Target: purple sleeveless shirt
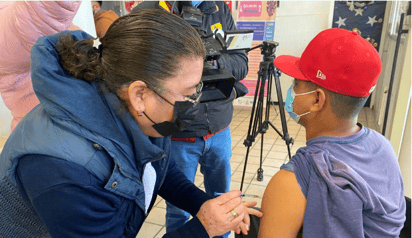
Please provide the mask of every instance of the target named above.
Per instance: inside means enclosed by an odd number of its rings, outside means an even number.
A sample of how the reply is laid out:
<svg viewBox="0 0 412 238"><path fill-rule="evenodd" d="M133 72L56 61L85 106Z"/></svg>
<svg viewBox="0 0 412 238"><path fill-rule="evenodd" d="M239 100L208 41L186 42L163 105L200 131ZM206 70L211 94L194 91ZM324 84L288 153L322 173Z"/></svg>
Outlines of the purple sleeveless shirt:
<svg viewBox="0 0 412 238"><path fill-rule="evenodd" d="M405 220L405 203L403 183L397 159L393 149L389 141L377 132L362 126L359 132L353 135L342 137L319 137L309 140L306 147L300 148L288 163L280 168L294 172L301 189L307 200L304 218L303 233L303 238L340 237L348 237L352 238L363 237L398 237Z"/></svg>

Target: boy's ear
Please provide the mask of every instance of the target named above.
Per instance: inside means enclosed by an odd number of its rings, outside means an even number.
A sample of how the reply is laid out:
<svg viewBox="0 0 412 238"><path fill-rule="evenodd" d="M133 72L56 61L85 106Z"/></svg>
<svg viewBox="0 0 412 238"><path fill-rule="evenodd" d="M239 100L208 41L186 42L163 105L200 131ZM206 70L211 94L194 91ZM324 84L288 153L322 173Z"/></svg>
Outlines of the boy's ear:
<svg viewBox="0 0 412 238"><path fill-rule="evenodd" d="M149 91L146 89L148 89L146 84L142 81L134 81L127 89L127 95L129 99L129 102L134 109L138 112L142 112L145 111L145 105L144 101Z"/></svg>
<svg viewBox="0 0 412 238"><path fill-rule="evenodd" d="M314 96L315 94L316 99L315 103L312 105L311 110L311 111L315 112L319 112L321 110L325 107L326 99L326 94L324 90L320 88L317 88L315 91Z"/></svg>

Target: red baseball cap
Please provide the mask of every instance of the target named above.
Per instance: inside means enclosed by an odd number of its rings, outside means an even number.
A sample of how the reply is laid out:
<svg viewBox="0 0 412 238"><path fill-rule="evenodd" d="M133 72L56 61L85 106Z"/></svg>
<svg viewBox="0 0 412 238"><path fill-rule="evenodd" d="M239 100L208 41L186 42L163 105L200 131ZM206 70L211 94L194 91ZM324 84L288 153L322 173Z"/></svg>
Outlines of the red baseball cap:
<svg viewBox="0 0 412 238"><path fill-rule="evenodd" d="M380 57L377 51L370 43L355 32L337 28L332 28L320 32L308 45L300 58L288 55L282 55L277 57L274 61L275 66L281 71L290 76L300 80L312 82L330 91L348 96L363 97L370 95L376 85L377 81L382 69L382 65Z"/></svg>

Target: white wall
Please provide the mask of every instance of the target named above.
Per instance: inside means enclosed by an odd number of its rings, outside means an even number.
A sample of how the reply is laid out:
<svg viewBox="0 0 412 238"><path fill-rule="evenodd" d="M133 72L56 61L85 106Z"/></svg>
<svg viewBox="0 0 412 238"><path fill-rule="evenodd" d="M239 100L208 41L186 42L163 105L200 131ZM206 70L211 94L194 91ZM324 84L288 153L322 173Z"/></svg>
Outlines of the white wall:
<svg viewBox="0 0 412 238"><path fill-rule="evenodd" d="M385 18L381 39L381 46L379 51L382 62L382 72L377 82L377 86L372 95L371 107L374 107L375 119L376 117L379 128L379 132L382 132L388 94L384 92L389 88L393 65L397 36L393 35L390 35L390 27L391 29L390 21L391 11L393 11L393 6L395 2L388 0L385 12ZM405 61L408 57L407 54L409 51L409 59L410 57L410 48L408 51L408 46L410 47L410 33L406 33L401 39L397 59L396 68L392 88L386 128L385 135L390 135L392 130L392 125L397 124L394 120L395 112L398 97L398 92L402 89L401 84L406 85L400 81L408 78L401 79L404 67L409 67L409 72L411 67L410 63L406 65ZM406 29L406 24L410 26L410 16L409 19L405 19L404 24L404 29ZM390 136L386 137L390 139Z"/></svg>
<svg viewBox="0 0 412 238"><path fill-rule="evenodd" d="M300 57L309 42L321 31L331 27L332 23L333 13L334 1L280 1L280 5L276 12L275 29L274 41L279 42L279 46L277 47L276 56L287 54ZM280 79L283 99L285 99L286 93L292 82L294 79L282 73ZM277 102L276 90L274 87L272 90L272 98Z"/></svg>
<svg viewBox="0 0 412 238"><path fill-rule="evenodd" d="M411 191L412 187L411 178L411 104L409 104L408 112L406 122L405 129L405 133L404 133L401 147L399 157L399 163L403 180L404 182L405 192L405 196L411 198ZM410 102L411 98L409 98Z"/></svg>
<svg viewBox="0 0 412 238"><path fill-rule="evenodd" d="M73 24L74 24L80 27L81 29L89 34L94 37L97 37L96 32L93 15L92 9L91 2L90 0L83 0L81 5L76 15L73 20Z"/></svg>
<svg viewBox="0 0 412 238"><path fill-rule="evenodd" d="M388 124L387 128L385 135L391 142L397 155L401 154L400 153L401 145L405 128L410 100L407 100L410 98L411 86L411 54L410 35L408 35L406 52L406 56L404 62L403 68L400 69L398 81L398 86L391 98L391 109L392 113L390 116L392 120L388 120Z"/></svg>
<svg viewBox="0 0 412 238"><path fill-rule="evenodd" d="M411 104L411 38L410 33L403 35L400 45L395 74L386 130L385 135L390 141L397 155L404 183L406 196L411 197ZM381 45L379 52L382 60L382 72L379 78L378 83L373 95L371 104L374 108L375 117L379 126L379 130L382 131L387 98L387 94L384 93L385 89L389 87L390 79L392 71L396 40L396 36L389 35L390 27L391 27L389 18L392 10L393 1L388 1L385 13L385 23L383 27ZM410 29L410 16L405 22L404 29Z"/></svg>
<svg viewBox="0 0 412 238"><path fill-rule="evenodd" d="M12 118L11 114L8 108L5 106L3 101L1 97L0 98L0 137L8 137L10 133L10 129Z"/></svg>
<svg viewBox="0 0 412 238"><path fill-rule="evenodd" d="M405 188L405 195L411 198L411 120L411 49L411 37L409 33L406 43L406 54L403 67L400 71L399 86L396 94L392 97L393 103L393 115L391 115L392 120L388 122L388 132L386 136L390 141L398 158L399 164L400 166Z"/></svg>

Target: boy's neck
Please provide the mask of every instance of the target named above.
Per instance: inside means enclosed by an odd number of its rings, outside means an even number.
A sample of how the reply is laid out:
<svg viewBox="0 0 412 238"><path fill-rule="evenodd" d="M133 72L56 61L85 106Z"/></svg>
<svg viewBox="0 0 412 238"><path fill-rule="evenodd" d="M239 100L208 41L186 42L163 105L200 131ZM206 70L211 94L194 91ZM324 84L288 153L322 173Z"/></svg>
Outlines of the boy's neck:
<svg viewBox="0 0 412 238"><path fill-rule="evenodd" d="M357 124L358 117L357 116L351 119L344 119L330 118L326 121L316 121L312 123L305 126L306 130L306 139L307 141L313 138L322 136L326 136L341 137L351 135L359 132L361 128Z"/></svg>

